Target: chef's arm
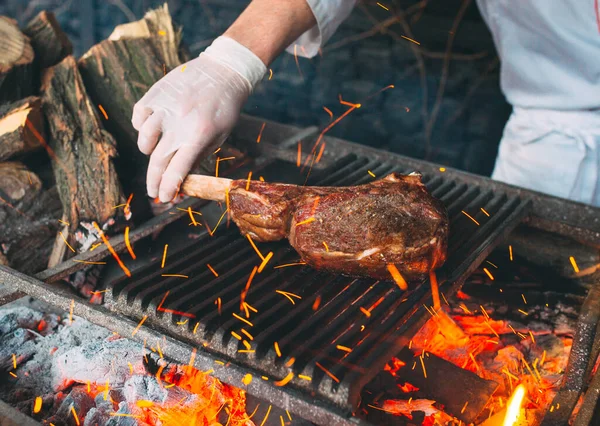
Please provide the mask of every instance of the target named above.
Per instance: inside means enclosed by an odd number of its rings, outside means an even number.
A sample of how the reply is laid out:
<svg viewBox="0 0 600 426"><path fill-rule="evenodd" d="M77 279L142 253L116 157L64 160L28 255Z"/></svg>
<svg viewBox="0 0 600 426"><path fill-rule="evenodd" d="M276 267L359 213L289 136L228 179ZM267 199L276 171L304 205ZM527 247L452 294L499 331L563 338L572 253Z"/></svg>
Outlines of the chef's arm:
<svg viewBox="0 0 600 426"><path fill-rule="evenodd" d="M285 48L289 46L304 33L309 30L317 24L315 17L306 0L286 0L282 1L264 0L254 0L223 35L235 40L247 48L260 58L265 65L269 66L277 56L283 52Z"/></svg>
<svg viewBox="0 0 600 426"><path fill-rule="evenodd" d="M285 49L300 56L312 57L316 55L321 45L328 39L354 6L355 0L254 0L224 34L216 39L200 56L173 70L152 86L134 107L132 118L133 127L138 131L138 148L150 157L147 174L147 192L151 198L157 197L164 202L172 201L183 181L196 161L209 155L226 139L236 122L247 98L266 73L270 63Z"/></svg>

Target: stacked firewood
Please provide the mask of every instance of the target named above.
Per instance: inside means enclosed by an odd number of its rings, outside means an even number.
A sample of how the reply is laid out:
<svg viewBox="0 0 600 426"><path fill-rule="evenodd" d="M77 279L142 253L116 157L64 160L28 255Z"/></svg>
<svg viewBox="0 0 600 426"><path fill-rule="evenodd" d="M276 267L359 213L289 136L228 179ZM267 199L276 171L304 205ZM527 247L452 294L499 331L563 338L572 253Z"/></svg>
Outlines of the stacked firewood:
<svg viewBox="0 0 600 426"><path fill-rule="evenodd" d="M145 194L145 178L148 158L137 150L137 134L130 122L133 106L153 84L165 74L189 58L181 45L181 32L172 22L167 5L147 13L143 19L116 27L110 37L94 46L79 59L72 57L72 45L51 12L42 12L21 30L11 18L0 17L0 117L0 262L31 275L102 243L100 229L107 234L119 232L125 227L145 220L151 216L151 202ZM197 171L212 174L218 157L211 156L198 166ZM224 147L219 156L232 155L239 160L242 156L238 150Z"/></svg>

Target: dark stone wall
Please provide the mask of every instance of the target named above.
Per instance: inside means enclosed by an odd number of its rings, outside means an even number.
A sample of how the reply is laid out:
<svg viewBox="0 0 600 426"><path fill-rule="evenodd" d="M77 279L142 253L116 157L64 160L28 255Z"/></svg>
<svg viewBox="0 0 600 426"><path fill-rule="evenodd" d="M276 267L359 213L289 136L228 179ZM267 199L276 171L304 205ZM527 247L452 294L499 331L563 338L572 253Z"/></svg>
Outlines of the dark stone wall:
<svg viewBox="0 0 600 426"><path fill-rule="evenodd" d="M331 121L325 106L337 117L348 108L339 103L339 95L345 101L362 104L361 108L352 112L330 131L330 135L481 174L489 174L492 170L503 126L511 110L499 90L498 77L499 65L490 35L473 0L446 0L442 2L380 1L390 10L385 10L372 1L362 1L325 47L321 55L310 60L298 57L298 66L293 55L284 54L271 65L273 76L259 87L246 106L245 112L272 120L302 126L314 125L325 126ZM163 3L155 0L40 0L36 2L21 0L4 0L0 5L0 13L14 17L24 23L42 8L53 10L76 46L76 54L81 54L94 42L107 37L115 25L140 18L146 9ZM249 2L240 0L169 0L169 7L176 22L183 27L185 42L193 54L197 54L228 27ZM391 84L395 88L376 93ZM412 38L421 44L417 45L402 36Z"/></svg>

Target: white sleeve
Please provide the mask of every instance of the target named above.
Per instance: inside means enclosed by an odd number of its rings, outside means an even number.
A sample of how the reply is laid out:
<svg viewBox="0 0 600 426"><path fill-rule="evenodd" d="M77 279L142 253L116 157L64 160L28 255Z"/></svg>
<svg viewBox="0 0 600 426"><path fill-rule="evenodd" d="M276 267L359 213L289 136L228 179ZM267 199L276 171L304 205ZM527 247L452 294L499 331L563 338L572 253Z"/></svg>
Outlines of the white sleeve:
<svg viewBox="0 0 600 426"><path fill-rule="evenodd" d="M306 0L316 19L317 23L314 27L304 33L286 49L286 52L293 54L296 46L296 55L309 58L314 57L322 46L326 43L340 25L350 14L355 5L357 0Z"/></svg>

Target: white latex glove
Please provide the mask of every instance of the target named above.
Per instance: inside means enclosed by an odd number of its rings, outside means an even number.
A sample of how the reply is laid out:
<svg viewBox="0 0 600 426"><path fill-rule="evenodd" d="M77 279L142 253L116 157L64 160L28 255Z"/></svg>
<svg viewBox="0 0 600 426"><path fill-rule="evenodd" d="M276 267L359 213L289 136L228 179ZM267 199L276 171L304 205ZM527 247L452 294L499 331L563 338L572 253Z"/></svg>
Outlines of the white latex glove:
<svg viewBox="0 0 600 426"><path fill-rule="evenodd" d="M266 66L254 53L233 39L221 36L214 41L200 56L174 69L151 87L133 109L132 124L138 132L138 147L144 154L151 155L147 175L147 193L152 198L158 196L161 202L171 201L175 196L181 184L198 158L212 153L227 137L238 119L243 105L255 86L263 77L266 72Z"/></svg>

